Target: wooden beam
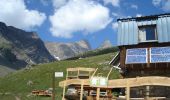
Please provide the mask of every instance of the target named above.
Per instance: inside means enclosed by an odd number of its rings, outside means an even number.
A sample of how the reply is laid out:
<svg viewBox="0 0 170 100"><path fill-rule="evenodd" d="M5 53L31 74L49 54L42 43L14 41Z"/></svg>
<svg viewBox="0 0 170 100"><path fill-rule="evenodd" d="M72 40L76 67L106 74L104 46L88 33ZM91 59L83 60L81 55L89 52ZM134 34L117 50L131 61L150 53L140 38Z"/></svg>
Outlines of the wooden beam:
<svg viewBox="0 0 170 100"><path fill-rule="evenodd" d="M130 88L128 80L126 82L127 87L126 85L126 100L130 100Z"/></svg>
<svg viewBox="0 0 170 100"><path fill-rule="evenodd" d="M98 87L97 89L96 100L99 100L100 98L100 88Z"/></svg>
<svg viewBox="0 0 170 100"><path fill-rule="evenodd" d="M130 81L129 82L129 86L132 87L145 86L149 85L156 86L170 86L170 77L165 77L155 76L151 76L149 77L145 77L131 78L123 79L109 80L108 84L108 88L122 88L126 87L126 80Z"/></svg>
<svg viewBox="0 0 170 100"><path fill-rule="evenodd" d="M80 98L80 100L83 100L83 89L84 81L82 79L81 85Z"/></svg>
<svg viewBox="0 0 170 100"><path fill-rule="evenodd" d="M131 87L146 86L148 85L153 86L170 86L170 77L165 77L155 76L152 76L148 77L141 77L133 78L121 79L109 80L108 84L109 85L102 88L126 88L127 83L126 82L128 79L129 83L130 88ZM62 87L64 87L64 82L66 82L66 86L73 85L81 85L81 81L84 80L84 85L90 85L90 80L88 79L70 79L63 81L59 82L59 86Z"/></svg>
<svg viewBox="0 0 170 100"><path fill-rule="evenodd" d="M109 79L110 74L112 71L113 67L112 67L109 72L107 76L107 79Z"/></svg>
<svg viewBox="0 0 170 100"><path fill-rule="evenodd" d="M97 71L99 69L97 68L94 72L91 77L93 77Z"/></svg>
<svg viewBox="0 0 170 100"><path fill-rule="evenodd" d="M65 95L66 83L67 81L64 82L63 95L62 100L65 100Z"/></svg>
<svg viewBox="0 0 170 100"><path fill-rule="evenodd" d="M75 68L67 68L67 71L79 71L77 70L82 71L92 71L90 72L95 71L95 68L85 68L81 67L77 67Z"/></svg>

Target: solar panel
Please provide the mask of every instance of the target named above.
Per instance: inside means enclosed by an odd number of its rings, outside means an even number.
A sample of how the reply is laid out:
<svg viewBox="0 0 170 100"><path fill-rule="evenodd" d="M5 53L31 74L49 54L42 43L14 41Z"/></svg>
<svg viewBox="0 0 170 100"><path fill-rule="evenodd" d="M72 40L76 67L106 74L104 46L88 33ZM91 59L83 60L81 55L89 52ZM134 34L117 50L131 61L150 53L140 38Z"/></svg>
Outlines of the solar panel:
<svg viewBox="0 0 170 100"><path fill-rule="evenodd" d="M134 49L127 49L126 54L126 64L130 64L141 63L147 63L147 48L138 48Z"/></svg>
<svg viewBox="0 0 170 100"><path fill-rule="evenodd" d="M151 63L162 62L170 62L170 47L154 47L150 49L150 61Z"/></svg>

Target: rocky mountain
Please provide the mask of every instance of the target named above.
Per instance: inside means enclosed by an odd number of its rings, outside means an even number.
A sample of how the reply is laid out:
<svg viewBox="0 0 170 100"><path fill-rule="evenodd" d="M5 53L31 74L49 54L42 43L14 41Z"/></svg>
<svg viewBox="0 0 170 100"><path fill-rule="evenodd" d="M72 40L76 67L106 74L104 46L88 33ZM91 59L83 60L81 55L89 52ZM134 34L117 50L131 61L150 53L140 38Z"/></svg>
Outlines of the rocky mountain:
<svg viewBox="0 0 170 100"><path fill-rule="evenodd" d="M91 50L91 46L89 44L86 40L82 40L77 42L71 43L62 43L50 42L46 42L45 45L47 49L48 49L52 56L53 55L56 59L60 60L65 59L72 57L73 57L78 54Z"/></svg>
<svg viewBox="0 0 170 100"><path fill-rule="evenodd" d="M19 69L24 67L29 64L34 64L50 62L50 61L54 60L54 59L48 51L44 45L43 41L41 40L35 32L27 32L23 30L10 26L6 26L4 23L0 22L0 74L4 70L4 66L9 67L6 69ZM3 70L2 69L3 67Z"/></svg>
<svg viewBox="0 0 170 100"><path fill-rule="evenodd" d="M111 40L106 40L100 45L99 49L103 49L112 47L112 45L110 41Z"/></svg>

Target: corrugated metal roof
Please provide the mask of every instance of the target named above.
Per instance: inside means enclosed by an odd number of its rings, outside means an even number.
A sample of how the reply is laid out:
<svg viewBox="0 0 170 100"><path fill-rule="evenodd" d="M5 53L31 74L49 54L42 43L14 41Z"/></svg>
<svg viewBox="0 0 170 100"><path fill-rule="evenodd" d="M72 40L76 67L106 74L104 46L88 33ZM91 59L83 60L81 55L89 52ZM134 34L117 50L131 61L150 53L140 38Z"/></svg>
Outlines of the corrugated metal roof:
<svg viewBox="0 0 170 100"><path fill-rule="evenodd" d="M138 28L139 26L152 25L156 25L158 37L158 42L162 43L163 42L170 42L170 15L164 14L162 15L157 16L157 20L156 18L152 19L149 19L149 17L147 16L148 19L143 20L144 19L140 20L133 20L135 19L131 20L127 19L122 20L118 20L118 41L117 45L119 46L126 45L134 45L139 43L138 36Z"/></svg>
<svg viewBox="0 0 170 100"><path fill-rule="evenodd" d="M157 22L157 26L158 40L160 43L165 42L170 42L170 17L161 17L159 18L158 18Z"/></svg>
<svg viewBox="0 0 170 100"><path fill-rule="evenodd" d="M152 19L156 19L161 16L169 16L170 14L170 13L164 13L166 14L161 14L153 15L145 16L137 17L127 18L123 18L117 19L117 21L121 21L134 20L143 20Z"/></svg>
<svg viewBox="0 0 170 100"><path fill-rule="evenodd" d="M118 22L118 45L126 45L137 44L138 42L138 30L136 21L129 21L125 22Z"/></svg>
<svg viewBox="0 0 170 100"><path fill-rule="evenodd" d="M143 20L145 21L141 20L143 21L137 21L137 25L140 26L148 25L152 25L156 24L156 20Z"/></svg>

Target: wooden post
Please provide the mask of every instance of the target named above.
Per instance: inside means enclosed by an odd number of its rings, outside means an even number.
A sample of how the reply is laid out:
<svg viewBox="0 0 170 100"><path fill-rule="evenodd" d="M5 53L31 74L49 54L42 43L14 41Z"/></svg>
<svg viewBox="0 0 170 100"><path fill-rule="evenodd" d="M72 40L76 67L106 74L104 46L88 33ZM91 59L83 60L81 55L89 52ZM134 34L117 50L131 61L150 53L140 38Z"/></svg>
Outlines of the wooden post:
<svg viewBox="0 0 170 100"><path fill-rule="evenodd" d="M91 77L93 77L94 76L98 69L97 67L94 73L93 73Z"/></svg>
<svg viewBox="0 0 170 100"><path fill-rule="evenodd" d="M107 76L107 79L109 79L109 77L112 71L113 67L112 67L109 72Z"/></svg>
<svg viewBox="0 0 170 100"><path fill-rule="evenodd" d="M64 82L63 94L62 100L65 100L65 92L66 82Z"/></svg>
<svg viewBox="0 0 170 100"><path fill-rule="evenodd" d="M100 88L98 87L97 89L96 100L99 100L100 98Z"/></svg>
<svg viewBox="0 0 170 100"><path fill-rule="evenodd" d="M65 92L66 84L68 77L68 71L67 69L66 76L66 81L64 82L63 93L62 100L65 100Z"/></svg>
<svg viewBox="0 0 170 100"><path fill-rule="evenodd" d="M52 100L55 100L55 71L52 75L52 89L53 87L52 94Z"/></svg>
<svg viewBox="0 0 170 100"><path fill-rule="evenodd" d="M126 65L125 63L126 59L126 49L124 45L123 48L122 58L119 58L123 60L120 62L121 66L123 66L125 69Z"/></svg>
<svg viewBox="0 0 170 100"><path fill-rule="evenodd" d="M148 55L147 59L148 58L147 66L149 69L150 65L150 48L147 48Z"/></svg>
<svg viewBox="0 0 170 100"><path fill-rule="evenodd" d="M112 94L110 89L108 90L107 91L108 96L107 94L108 97L107 100L112 100Z"/></svg>
<svg viewBox="0 0 170 100"><path fill-rule="evenodd" d="M125 82L127 82L126 91L126 100L130 100L130 88L128 80Z"/></svg>
<svg viewBox="0 0 170 100"><path fill-rule="evenodd" d="M79 73L80 75L79 68L77 74L77 80L79 77Z"/></svg>
<svg viewBox="0 0 170 100"><path fill-rule="evenodd" d="M83 89L84 81L82 79L81 85L81 89L80 96L80 100L83 100Z"/></svg>
<svg viewBox="0 0 170 100"><path fill-rule="evenodd" d="M150 86L146 86L146 93L145 95L146 97L145 96L146 100L149 100L149 98Z"/></svg>
<svg viewBox="0 0 170 100"><path fill-rule="evenodd" d="M126 87L126 100L130 100L130 87Z"/></svg>
<svg viewBox="0 0 170 100"><path fill-rule="evenodd" d="M68 71L67 69L66 76L66 81L68 78Z"/></svg>

